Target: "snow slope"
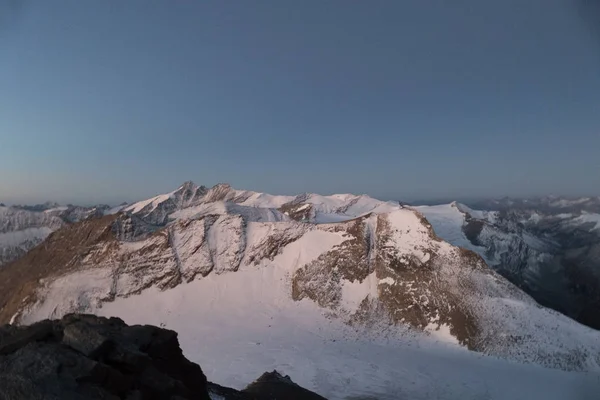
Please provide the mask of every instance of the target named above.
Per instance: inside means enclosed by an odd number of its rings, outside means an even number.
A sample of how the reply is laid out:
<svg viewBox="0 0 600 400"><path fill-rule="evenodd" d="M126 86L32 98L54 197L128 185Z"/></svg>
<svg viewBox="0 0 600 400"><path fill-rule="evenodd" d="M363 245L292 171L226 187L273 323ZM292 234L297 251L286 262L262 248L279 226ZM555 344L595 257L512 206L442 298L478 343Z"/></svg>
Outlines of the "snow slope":
<svg viewBox="0 0 600 400"><path fill-rule="evenodd" d="M446 204L431 206L418 206L413 208L424 215L432 225L437 235L452 244L464 248L477 252L479 254L484 255L484 248L479 246L474 246L466 237L462 229L465 219L464 213L457 207L455 202L450 204Z"/></svg>
<svg viewBox="0 0 600 400"><path fill-rule="evenodd" d="M201 365L208 378L217 383L242 389L262 371L275 369L291 376L299 384L332 400L343 399L482 399L531 400L594 399L600 387L599 375L588 373L570 373L483 356L425 338L405 336L372 338L365 336L336 320L328 319L311 301L291 302L281 283L288 278L284 272L272 267L259 270L248 270L192 282L165 292L152 289L139 295L104 304L97 312L105 316L118 315L129 323L154 324L178 331L185 356Z"/></svg>
<svg viewBox="0 0 600 400"><path fill-rule="evenodd" d="M600 214L583 212L581 215L573 219L573 222L576 223L583 224L588 223L592 225L592 230L600 230Z"/></svg>
<svg viewBox="0 0 600 400"><path fill-rule="evenodd" d="M290 218L274 208L241 205L233 203L221 201L205 203L196 206L189 207L176 211L169 215L170 218L175 220L184 219L196 219L213 214L218 215L231 213L242 216L245 220L259 222L267 222L286 221Z"/></svg>

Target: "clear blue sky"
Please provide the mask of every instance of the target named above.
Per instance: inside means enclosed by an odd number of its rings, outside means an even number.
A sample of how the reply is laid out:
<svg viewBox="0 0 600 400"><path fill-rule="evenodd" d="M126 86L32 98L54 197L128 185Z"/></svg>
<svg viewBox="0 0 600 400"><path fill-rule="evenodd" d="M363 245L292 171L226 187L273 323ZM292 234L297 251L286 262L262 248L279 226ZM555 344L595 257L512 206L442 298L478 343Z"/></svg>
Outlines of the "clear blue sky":
<svg viewBox="0 0 600 400"><path fill-rule="evenodd" d="M0 201L12 203L52 200L89 203L129 201L168 191L189 179L208 185L227 181L236 187L276 193L321 192L369 193L375 197L400 199L545 194L600 194L600 30L594 30L598 8L575 7L577 0L502 0L284 1L23 0L0 0Z"/></svg>

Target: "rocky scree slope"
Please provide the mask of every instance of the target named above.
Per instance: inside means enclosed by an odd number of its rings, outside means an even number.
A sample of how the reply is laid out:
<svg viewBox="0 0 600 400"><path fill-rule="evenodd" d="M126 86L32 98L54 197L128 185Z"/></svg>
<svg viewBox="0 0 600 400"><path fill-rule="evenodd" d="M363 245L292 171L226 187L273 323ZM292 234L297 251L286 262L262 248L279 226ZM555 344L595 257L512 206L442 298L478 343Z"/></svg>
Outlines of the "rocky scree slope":
<svg viewBox="0 0 600 400"><path fill-rule="evenodd" d="M514 209L504 199L498 211L478 211L458 203L437 206L417 207L430 221L439 235L453 244L468 248L480 254L492 268L535 298L539 303L563 313L590 327L600 329L600 316L597 312L600 306L600 215L592 212L596 204L593 199L571 200L554 198L549 202L538 204L541 200L521 201L514 203ZM525 208L528 203L534 203L536 208ZM591 211L585 211L589 205Z"/></svg>
<svg viewBox="0 0 600 400"><path fill-rule="evenodd" d="M0 399L36 400L115 399L216 399L269 400L281 399L300 400L320 400L324 398L293 383L289 377L285 377L276 372L266 373L244 390L240 391L209 383L200 366L187 360L180 349L176 332L147 325L129 326L117 318L104 318L91 315L69 314L58 320L44 320L29 326L17 326L7 325L0 327Z"/></svg>
<svg viewBox="0 0 600 400"><path fill-rule="evenodd" d="M258 296L279 292L277 302L312 302L329 318L342 321L367 335L415 333L434 336L488 354L570 370L594 370L600 362L600 334L539 305L523 292L487 267L482 258L473 252L453 246L437 237L428 221L412 209L360 196L344 195L325 196L305 195L292 198L238 191L224 184L205 190L183 185L185 196L175 196L182 205L163 218L169 223L156 226L157 218L153 213L167 200L142 202L125 213L87 220L64 227L24 257L0 270L0 322L30 323L47 318L58 318L70 312L100 312L105 304L158 290L157 296L181 285L189 285L198 280L209 279L216 284L232 274L244 273L247 285L263 285L262 278L272 272L281 278L269 282ZM296 221L290 216L303 207L316 211ZM263 298L249 298L259 312ZM324 220L337 222L317 223Z"/></svg>

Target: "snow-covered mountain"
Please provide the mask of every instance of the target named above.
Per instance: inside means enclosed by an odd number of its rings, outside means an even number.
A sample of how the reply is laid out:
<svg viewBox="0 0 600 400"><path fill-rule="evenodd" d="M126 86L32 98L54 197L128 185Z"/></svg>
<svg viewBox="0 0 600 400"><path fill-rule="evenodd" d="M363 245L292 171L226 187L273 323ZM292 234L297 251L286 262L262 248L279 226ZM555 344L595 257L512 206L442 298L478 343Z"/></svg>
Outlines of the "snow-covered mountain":
<svg viewBox="0 0 600 400"><path fill-rule="evenodd" d="M82 206L70 204L66 205L61 205L54 202L47 202L42 204L30 205L15 205L11 208L33 212L42 212L46 214L60 218L65 222L70 223L78 222L87 218L97 217L118 212L127 205L125 204L115 207L102 204L90 206Z"/></svg>
<svg viewBox="0 0 600 400"><path fill-rule="evenodd" d="M170 193L164 194L126 206L123 211L140 218L145 222L153 225L162 226L175 219L188 218L205 214L230 212L243 215L257 221L282 221L291 219L317 223L343 221L371 212L380 212L397 209L400 203L395 202L383 202L372 198L366 195L352 195L348 194L324 196L316 194L303 194L296 196L277 196L245 190L237 190L226 184L219 184L209 189L203 186L197 186L192 182L188 181L176 190Z"/></svg>
<svg viewBox="0 0 600 400"><path fill-rule="evenodd" d="M110 206L106 205L86 206L68 205L66 206L57 206L43 211L47 214L52 215L60 218L67 223L73 223L81 221L85 219L99 217L111 213L119 212L122 207L111 208Z"/></svg>
<svg viewBox="0 0 600 400"><path fill-rule="evenodd" d="M542 196L544 197L524 198L514 198L506 197L499 199L489 199L472 202L468 204L473 208L497 211L512 211L516 210L535 211L545 214L574 213L578 214L583 212L592 213L600 213L600 197L572 197L570 198L558 196Z"/></svg>
<svg viewBox="0 0 600 400"><path fill-rule="evenodd" d="M41 204L29 205L24 204L22 205L14 205L13 208L19 209L27 211L38 212L42 212L47 210L54 209L61 207L59 203L48 201L46 202Z"/></svg>
<svg viewBox="0 0 600 400"><path fill-rule="evenodd" d="M383 202L366 196L305 194L298 196L277 196L238 190L222 184L209 189L186 183L176 191L125 207L122 212L67 225L22 258L0 270L0 322L26 323L75 311L119 316L131 323L151 323L177 329L186 352L208 370L209 378L236 388L257 371L247 369L250 364L261 370L276 368L299 377L299 384L333 399L353 395L387 399L404 392L409 398L430 398L449 390L449 398L502 398L508 378L488 375L483 386L464 382L471 378L444 377L440 367L419 376L401 371L430 362L439 365L462 364L467 375L485 366L503 370L528 371L554 390L549 397L568 394L575 382L585 388L597 387L593 377L546 372L538 365L572 371L598 371L600 363L600 333L541 306L511 283L492 271L476 253L453 246L439 238L422 214L393 202ZM509 361L480 361L465 349L534 365L515 367ZM538 393L540 386L522 382L521 393ZM353 383L349 378L358 372L367 379ZM420 381L412 390L406 379ZM351 365L347 371L340 366Z"/></svg>
<svg viewBox="0 0 600 400"><path fill-rule="evenodd" d="M544 198L545 199L488 201L493 211L474 210L460 203L432 206L416 207L432 224L437 234L451 243L474 251L481 255L491 267L534 297L539 303L557 310L595 328L600 329L600 224L600 214L594 213L596 203L593 198L576 199ZM531 208L526 208L526 204L531 204Z"/></svg>
<svg viewBox="0 0 600 400"><path fill-rule="evenodd" d="M61 219L45 213L29 211L4 206L0 206L0 267L5 264L22 256L28 251L43 241L50 233L64 225L64 223Z"/></svg>
<svg viewBox="0 0 600 400"><path fill-rule="evenodd" d="M0 266L17 259L39 244L53 232L66 224L78 222L88 218L94 218L120 211L121 207L114 208L104 205L86 207L71 205L61 206L57 203L48 202L32 206L20 205L8 207L4 205L0 206Z"/></svg>

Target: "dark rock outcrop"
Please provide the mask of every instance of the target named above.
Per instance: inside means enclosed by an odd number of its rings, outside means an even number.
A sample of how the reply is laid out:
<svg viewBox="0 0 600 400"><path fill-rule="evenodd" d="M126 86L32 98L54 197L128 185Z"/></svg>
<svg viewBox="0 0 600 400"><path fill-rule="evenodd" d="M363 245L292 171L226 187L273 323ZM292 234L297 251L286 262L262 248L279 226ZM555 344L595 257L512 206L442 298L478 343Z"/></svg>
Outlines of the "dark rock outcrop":
<svg viewBox="0 0 600 400"><path fill-rule="evenodd" d="M325 398L300 386L293 382L289 376L284 376L275 370L271 372L266 372L255 381L240 391L224 387L213 383L208 383L209 391L214 397L226 400L276 400L280 399L291 400L326 400Z"/></svg>
<svg viewBox="0 0 600 400"><path fill-rule="evenodd" d="M276 399L299 400L326 400L325 398L307 390L294 383L288 375L284 376L276 371L265 373L242 391L243 393L256 396L259 399Z"/></svg>
<svg viewBox="0 0 600 400"><path fill-rule="evenodd" d="M210 399L207 390L207 380L200 367L185 358L179 346L176 332L151 326L127 326L121 319L71 314L58 321L43 321L26 327L6 326L0 328L0 399Z"/></svg>
<svg viewBox="0 0 600 400"><path fill-rule="evenodd" d="M320 400L325 399L293 383L290 378L276 372L266 373L244 390L239 391L210 383L199 366L186 359L179 345L176 332L148 325L128 326L121 319L100 317L87 314L70 314L59 320L45 320L29 326L7 325L0 327L0 400L72 400L95 399L160 400L165 399L180 400L184 399L207 400L214 398L229 400L273 400L278 399L301 400Z"/></svg>

